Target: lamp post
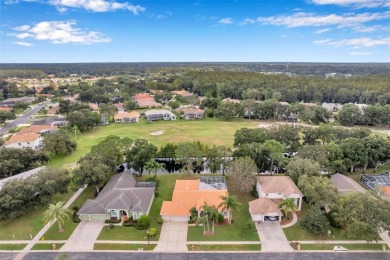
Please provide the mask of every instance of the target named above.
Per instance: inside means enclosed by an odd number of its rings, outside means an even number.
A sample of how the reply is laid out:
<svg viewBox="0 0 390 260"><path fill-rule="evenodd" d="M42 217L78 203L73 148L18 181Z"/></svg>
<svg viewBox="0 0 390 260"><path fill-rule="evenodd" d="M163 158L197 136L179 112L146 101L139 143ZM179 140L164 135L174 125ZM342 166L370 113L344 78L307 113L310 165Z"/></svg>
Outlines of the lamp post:
<svg viewBox="0 0 390 260"><path fill-rule="evenodd" d="M148 245L150 245L150 242L149 231L147 231Z"/></svg>

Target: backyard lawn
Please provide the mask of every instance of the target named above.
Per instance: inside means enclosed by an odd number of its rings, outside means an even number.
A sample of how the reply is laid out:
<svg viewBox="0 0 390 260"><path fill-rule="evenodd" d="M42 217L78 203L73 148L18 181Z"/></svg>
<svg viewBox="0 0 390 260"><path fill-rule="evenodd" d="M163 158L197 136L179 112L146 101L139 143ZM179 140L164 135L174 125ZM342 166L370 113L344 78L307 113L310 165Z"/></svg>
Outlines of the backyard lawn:
<svg viewBox="0 0 390 260"><path fill-rule="evenodd" d="M47 209L46 205L45 207L34 209L29 209L25 216L15 220L11 220L0 222L0 240L30 240L30 233L33 237L43 228L44 224L42 213ZM69 200L74 193L74 191L71 191L65 194L56 194L53 198L52 203L55 203L59 201L65 201Z"/></svg>
<svg viewBox="0 0 390 260"><path fill-rule="evenodd" d="M291 227L287 228L284 228L283 230L286 236L289 241L293 241L316 240L354 240L352 239L347 238L346 234L341 230L333 227L329 225L328 230L331 230L334 235L334 238L332 235L328 236L329 235L317 236L312 234L307 231L302 227L301 227L299 223L302 218L302 217L310 208L310 207L304 200L302 204L302 208L301 212L296 212L298 216L298 223L297 223Z"/></svg>
<svg viewBox="0 0 390 260"><path fill-rule="evenodd" d="M382 250L382 245L384 244L379 244L371 243L369 244L342 244L338 245L341 246L349 250ZM336 245L326 244L301 244L301 250L333 250ZM388 250L388 246L386 246L387 251Z"/></svg>
<svg viewBox="0 0 390 260"><path fill-rule="evenodd" d="M60 233L57 232L58 226L57 222L56 224L55 222L43 236L46 240L64 240L68 239L78 225L78 223L74 223L72 220L72 216L68 216L71 218L69 219L65 218L64 225L64 232ZM71 205L69 209L73 212L72 208L77 205L80 209L86 200L93 197L95 191L95 187L87 187Z"/></svg>
<svg viewBox="0 0 390 260"><path fill-rule="evenodd" d="M256 128L260 121L239 119L234 119L227 121L214 118L209 118L202 120L191 120L163 121L148 123L143 119L140 123L126 124L112 124L108 126L102 126L92 130L92 131L81 135L78 144L77 150L69 156L60 156L52 160L49 165L55 167L72 166L81 157L90 151L91 147L97 144L109 135L116 135L120 137L129 137L134 139L141 138L146 139L158 147L170 143L178 143L187 141L191 142L196 141L210 145L226 145L231 147L233 145L235 131L244 127ZM153 136L148 133L154 131L163 131L163 135ZM223 128L223 134L220 133Z"/></svg>
<svg viewBox="0 0 390 260"><path fill-rule="evenodd" d="M142 251L152 251L156 246L156 244L151 245L143 244L110 244L104 243L106 244L95 243L94 246L94 250L125 250L138 251L138 249L142 248Z"/></svg>
<svg viewBox="0 0 390 260"><path fill-rule="evenodd" d="M259 244L233 244L226 245L222 244L206 245L200 245L194 244L196 245L187 245L188 250L191 251L260 251L261 249L261 245Z"/></svg>

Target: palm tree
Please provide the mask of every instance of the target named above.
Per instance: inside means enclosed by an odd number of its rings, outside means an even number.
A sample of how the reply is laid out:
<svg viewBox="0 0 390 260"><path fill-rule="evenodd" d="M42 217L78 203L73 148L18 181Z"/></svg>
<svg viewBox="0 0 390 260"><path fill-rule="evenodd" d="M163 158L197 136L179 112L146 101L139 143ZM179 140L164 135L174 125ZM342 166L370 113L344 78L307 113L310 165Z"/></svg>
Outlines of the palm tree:
<svg viewBox="0 0 390 260"><path fill-rule="evenodd" d="M199 221L203 221L203 223L205 223L207 227L207 231L210 231L210 222L211 220L213 224L212 229L213 234L214 232L214 223L216 218L218 218L218 213L219 215L217 208L214 206L210 206L206 203L208 202L204 202L204 206L203 204L199 209L203 211L203 215L200 219ZM206 231L206 229L203 230Z"/></svg>
<svg viewBox="0 0 390 260"><path fill-rule="evenodd" d="M240 212L240 208L241 204L238 202L234 196L226 195L228 196L220 196L220 197L223 201L218 206L218 208L222 207L222 208L227 210L229 214L228 216L228 220L229 224L231 224L232 218L232 210L234 209Z"/></svg>
<svg viewBox="0 0 390 260"><path fill-rule="evenodd" d="M157 175L158 170L163 170L165 169L165 165L161 163L156 162L154 159L151 159L150 161L146 163L145 168L148 172L149 174L149 176L152 171L154 172L154 175Z"/></svg>
<svg viewBox="0 0 390 260"><path fill-rule="evenodd" d="M63 228L64 220L65 217L69 219L70 219L68 214L71 214L71 211L63 207L64 202L60 201L55 204L50 204L49 209L44 212L43 214L45 223L55 221L57 221L58 225L58 232L63 232Z"/></svg>
<svg viewBox="0 0 390 260"><path fill-rule="evenodd" d="M288 211L295 212L297 209L297 205L295 203L293 198L287 198L287 199L283 201L278 205L280 207L278 208L283 208L284 212L287 217L288 220L289 218Z"/></svg>

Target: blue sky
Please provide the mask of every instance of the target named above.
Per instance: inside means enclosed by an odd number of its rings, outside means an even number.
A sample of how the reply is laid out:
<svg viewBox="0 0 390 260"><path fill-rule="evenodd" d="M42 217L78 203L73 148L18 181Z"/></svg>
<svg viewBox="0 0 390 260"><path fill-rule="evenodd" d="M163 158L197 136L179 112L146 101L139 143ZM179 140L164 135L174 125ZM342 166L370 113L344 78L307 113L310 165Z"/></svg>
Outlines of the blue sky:
<svg viewBox="0 0 390 260"><path fill-rule="evenodd" d="M0 41L0 62L12 63L61 62L138 62L181 61L194 62L198 61L211 62L270 62L274 61L307 62L390 62L390 0L243 0L231 1L215 0L211 1L149 0L134 1L110 0L1 0Z"/></svg>

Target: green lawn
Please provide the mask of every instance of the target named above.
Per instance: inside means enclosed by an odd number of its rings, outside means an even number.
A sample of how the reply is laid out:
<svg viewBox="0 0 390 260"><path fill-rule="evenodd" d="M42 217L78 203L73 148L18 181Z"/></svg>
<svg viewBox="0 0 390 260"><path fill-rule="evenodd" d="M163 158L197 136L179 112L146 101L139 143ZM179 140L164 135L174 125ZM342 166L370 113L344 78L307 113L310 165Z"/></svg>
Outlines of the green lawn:
<svg viewBox="0 0 390 260"><path fill-rule="evenodd" d="M60 233L57 232L58 226L55 222L43 236L47 240L64 240L68 239L78 225L78 223L73 223L72 218L73 217L69 215L70 219L65 218L64 225L64 232ZM72 207L76 206L81 207L87 199L92 198L95 191L95 187L87 187L71 205L69 208L73 213Z"/></svg>
<svg viewBox="0 0 390 260"><path fill-rule="evenodd" d="M291 227L287 228L284 228L283 230L286 236L289 241L293 241L302 240L300 241L309 240L350 240L342 230L332 227L329 225L328 229L331 230L335 237L331 236L323 235L325 236L317 236L312 234L307 231L302 227L301 227L299 223L303 215L308 211L310 207L307 203L303 201L302 206L302 210L301 212L297 212L298 218L298 223L297 223Z"/></svg>
<svg viewBox="0 0 390 260"><path fill-rule="evenodd" d="M0 250L11 250L9 251L16 250L21 250L26 247L27 244L0 244Z"/></svg>
<svg viewBox="0 0 390 260"><path fill-rule="evenodd" d="M42 215L46 208L46 206L42 208L32 209L28 210L25 216L15 220L11 220L0 222L0 240L30 240L30 233L33 237L43 228L44 224ZM52 204L60 201L67 201L75 193L72 191L65 194L56 194L53 198Z"/></svg>
<svg viewBox="0 0 390 260"><path fill-rule="evenodd" d="M349 250L382 250L382 244L341 244L338 246L341 246ZM301 244L301 250L333 250L336 245L324 244ZM386 245L386 250L388 250L388 248Z"/></svg>
<svg viewBox="0 0 390 260"><path fill-rule="evenodd" d="M151 222L150 228L157 228L157 234L150 240L154 241L158 241L160 234L161 229L161 225L157 223L158 216L159 216L161 207L164 200L171 200L174 186L176 179L184 179L197 178L197 175L170 175L168 174L166 175L159 176L160 181L159 192L159 197L156 197L153 202L149 213L149 217ZM121 240L142 241L146 241L146 230L138 230L134 227L128 227L116 226L112 229L104 228L103 229L98 238L98 240ZM136 179L138 181L142 181L149 177L149 175L145 175Z"/></svg>
<svg viewBox="0 0 390 260"><path fill-rule="evenodd" d="M214 235L208 236L203 235L203 226L193 227L189 227L188 232L187 241L259 241L258 233L255 231L251 231L245 230L245 224L252 220L251 219L248 207L249 207L248 202L255 199L255 198L250 195L235 194L231 192L232 195L236 195L236 197L241 204L240 211L233 211L233 223L229 224L215 225ZM231 181L227 180L228 189Z"/></svg>
<svg viewBox="0 0 390 260"><path fill-rule="evenodd" d="M95 243L94 246L94 250L127 250L138 251L138 249L142 248L144 252L145 251L152 251L156 246L155 244L151 245L143 244L105 244Z"/></svg>
<svg viewBox="0 0 390 260"><path fill-rule="evenodd" d="M35 244L32 248L31 250L53 250L52 247L52 245L54 244L50 243L45 244L47 243L43 244ZM58 250L65 244L63 243L55 243L56 247L56 250Z"/></svg>
<svg viewBox="0 0 390 260"><path fill-rule="evenodd" d="M226 245L219 244L217 245L198 245L194 244L196 245L187 245L188 250L191 251L261 251L261 245L259 244L246 244L242 245L238 244L230 245L232 244Z"/></svg>
<svg viewBox="0 0 390 260"><path fill-rule="evenodd" d="M81 135L78 144L77 150L69 156L60 156L52 160L49 165L54 167L71 166L81 157L90 151L91 147L97 144L102 140L109 135L116 135L120 137L143 138L158 146L164 145L168 143L178 143L188 141L190 142L195 141L211 145L226 145L231 147L233 144L235 131L244 127L256 128L260 121L239 119L234 119L227 121L214 118L209 118L202 120L189 120L161 121L148 123L143 120L139 123L127 124L112 124L108 126L101 126L87 133ZM148 133L160 130L164 131L163 135L153 136Z"/></svg>

